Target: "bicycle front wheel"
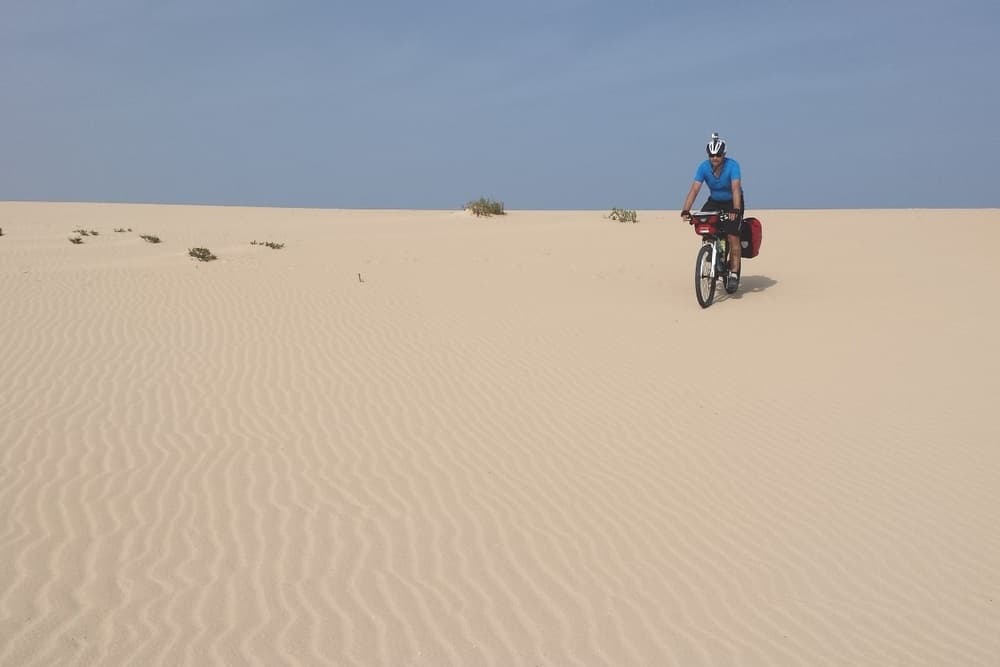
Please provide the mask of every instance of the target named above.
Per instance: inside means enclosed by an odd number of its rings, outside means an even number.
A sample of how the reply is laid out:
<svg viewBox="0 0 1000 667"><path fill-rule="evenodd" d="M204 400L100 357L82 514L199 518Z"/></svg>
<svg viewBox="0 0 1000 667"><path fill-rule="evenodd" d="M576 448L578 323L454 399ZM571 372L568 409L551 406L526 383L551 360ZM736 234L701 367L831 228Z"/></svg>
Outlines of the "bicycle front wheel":
<svg viewBox="0 0 1000 667"><path fill-rule="evenodd" d="M713 274L712 257L712 249L711 245L706 244L701 247L697 256L695 275L695 284L696 296L699 304L702 308L706 308L713 303L716 287L716 281Z"/></svg>

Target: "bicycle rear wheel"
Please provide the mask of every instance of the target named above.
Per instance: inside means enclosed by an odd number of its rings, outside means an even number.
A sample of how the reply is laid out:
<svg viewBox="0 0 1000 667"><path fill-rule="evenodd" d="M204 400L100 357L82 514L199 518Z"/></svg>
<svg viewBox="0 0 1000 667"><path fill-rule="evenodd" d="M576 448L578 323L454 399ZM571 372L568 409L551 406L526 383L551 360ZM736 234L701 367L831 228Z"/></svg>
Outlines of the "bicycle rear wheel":
<svg viewBox="0 0 1000 667"><path fill-rule="evenodd" d="M712 245L705 244L700 249L697 256L695 274L695 284L696 296L699 304L702 308L706 308L713 303L716 287L716 281L713 275L712 256Z"/></svg>

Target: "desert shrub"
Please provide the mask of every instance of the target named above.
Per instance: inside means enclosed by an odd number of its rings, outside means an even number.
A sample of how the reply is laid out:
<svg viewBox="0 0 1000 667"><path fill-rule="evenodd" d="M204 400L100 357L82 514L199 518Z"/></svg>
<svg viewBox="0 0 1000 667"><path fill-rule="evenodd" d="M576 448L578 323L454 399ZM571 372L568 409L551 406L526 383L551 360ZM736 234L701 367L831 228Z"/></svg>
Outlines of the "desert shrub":
<svg viewBox="0 0 1000 667"><path fill-rule="evenodd" d="M91 232L87 230L82 228L78 228L80 229L76 229L72 230L74 234L76 234L80 236L89 236Z"/></svg>
<svg viewBox="0 0 1000 667"><path fill-rule="evenodd" d="M272 249L279 249L283 248L285 244L281 243L274 242L268 241L262 242L255 240L251 241L251 245L262 245L268 247Z"/></svg>
<svg viewBox="0 0 1000 667"><path fill-rule="evenodd" d="M83 240L81 236L72 236L68 239L71 243L76 244L82 244Z"/></svg>
<svg viewBox="0 0 1000 667"><path fill-rule="evenodd" d="M128 231L131 232L131 228L125 229L127 228L114 228L113 232L120 233Z"/></svg>
<svg viewBox="0 0 1000 667"><path fill-rule="evenodd" d="M161 240L158 236L152 235L140 235L140 238L150 243L156 244L161 242Z"/></svg>
<svg viewBox="0 0 1000 667"><path fill-rule="evenodd" d="M497 201L485 197L481 197L477 200L468 202L464 208L478 217L497 215L505 215L503 202Z"/></svg>
<svg viewBox="0 0 1000 667"><path fill-rule="evenodd" d="M210 249L199 247L189 249L189 255L200 261L211 261L218 258L208 250Z"/></svg>
<svg viewBox="0 0 1000 667"><path fill-rule="evenodd" d="M635 210L612 208L609 218L621 222L628 222L637 223L637 214Z"/></svg>

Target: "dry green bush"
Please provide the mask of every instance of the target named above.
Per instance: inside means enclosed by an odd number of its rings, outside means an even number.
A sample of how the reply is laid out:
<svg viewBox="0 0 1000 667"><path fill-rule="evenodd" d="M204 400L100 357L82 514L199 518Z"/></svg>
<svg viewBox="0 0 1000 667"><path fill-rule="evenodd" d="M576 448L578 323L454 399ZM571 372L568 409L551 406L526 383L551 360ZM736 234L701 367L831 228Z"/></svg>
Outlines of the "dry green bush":
<svg viewBox="0 0 1000 667"><path fill-rule="evenodd" d="M612 208L611 212L608 217L613 220L616 220L620 222L629 222L636 223L638 222L636 210Z"/></svg>
<svg viewBox="0 0 1000 667"><path fill-rule="evenodd" d="M497 215L505 215L504 206L503 202L497 201L485 197L481 197L477 200L471 201L466 204L464 208L478 217Z"/></svg>
<svg viewBox="0 0 1000 667"><path fill-rule="evenodd" d="M285 243L280 243L269 241L262 242L255 240L251 241L251 245L262 245L272 249L280 249L284 247Z"/></svg>
<svg viewBox="0 0 1000 667"><path fill-rule="evenodd" d="M200 261L211 261L218 258L206 248L197 247L189 249L189 255Z"/></svg>
<svg viewBox="0 0 1000 667"><path fill-rule="evenodd" d="M156 244L161 242L161 240L158 236L152 235L140 235L140 238L150 243Z"/></svg>

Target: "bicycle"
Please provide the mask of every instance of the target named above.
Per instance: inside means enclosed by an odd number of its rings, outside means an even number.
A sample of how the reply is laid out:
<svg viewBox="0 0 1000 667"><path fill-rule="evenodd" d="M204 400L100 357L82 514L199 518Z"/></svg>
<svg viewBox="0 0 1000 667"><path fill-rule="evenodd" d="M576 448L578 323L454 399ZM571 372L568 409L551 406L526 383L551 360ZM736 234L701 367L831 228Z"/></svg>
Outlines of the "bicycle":
<svg viewBox="0 0 1000 667"><path fill-rule="evenodd" d="M691 211L689 223L694 226L696 232L703 240L697 256L695 272L695 289L698 302L702 308L707 308L714 300L717 280L721 278L725 290L729 294L735 293L736 287L730 289L727 284L727 279L730 273L727 249L728 244L727 235L719 231L718 225L729 220L730 213L725 211Z"/></svg>

